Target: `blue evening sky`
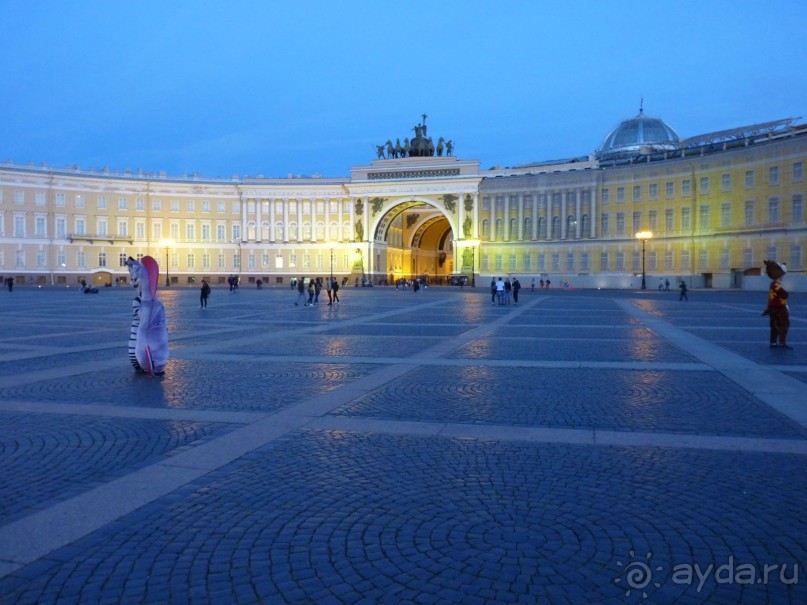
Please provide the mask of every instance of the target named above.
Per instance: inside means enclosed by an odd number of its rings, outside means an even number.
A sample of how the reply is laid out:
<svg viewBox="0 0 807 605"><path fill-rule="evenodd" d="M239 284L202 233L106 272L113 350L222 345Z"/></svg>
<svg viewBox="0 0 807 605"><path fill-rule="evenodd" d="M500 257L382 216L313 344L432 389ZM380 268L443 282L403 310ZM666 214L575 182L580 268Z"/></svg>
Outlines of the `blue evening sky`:
<svg viewBox="0 0 807 605"><path fill-rule="evenodd" d="M642 96L646 114L661 117L683 137L807 113L807 3L803 0L555 1L346 1L36 0L4 0L0 28L0 162L142 170L179 175L196 172L210 177L314 175L347 176L351 167L376 159L376 145L413 135L411 129L425 112L430 135L454 140L457 157L480 160L482 169L591 154L616 123L637 113Z"/></svg>

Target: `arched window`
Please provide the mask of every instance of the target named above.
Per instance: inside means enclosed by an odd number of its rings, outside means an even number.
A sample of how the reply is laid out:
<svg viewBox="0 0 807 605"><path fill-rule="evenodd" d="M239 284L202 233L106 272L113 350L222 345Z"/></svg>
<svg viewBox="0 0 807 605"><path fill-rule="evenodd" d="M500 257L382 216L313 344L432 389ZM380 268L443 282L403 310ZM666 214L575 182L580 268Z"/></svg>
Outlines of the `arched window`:
<svg viewBox="0 0 807 605"><path fill-rule="evenodd" d="M247 224L247 239L250 241L254 241L256 238L256 223L253 221L249 221Z"/></svg>
<svg viewBox="0 0 807 605"><path fill-rule="evenodd" d="M532 239L532 219L529 217L525 217L524 221L523 230L523 239Z"/></svg>
<svg viewBox="0 0 807 605"><path fill-rule="evenodd" d="M489 238L490 234L490 223L488 219L484 219L482 222L482 234L481 234L483 238Z"/></svg>
<svg viewBox="0 0 807 605"><path fill-rule="evenodd" d="M352 241L353 232L350 221L344 221L342 227L342 241Z"/></svg>
<svg viewBox="0 0 807 605"><path fill-rule="evenodd" d="M589 214L583 214L581 218L581 237L590 237L591 235L590 229L591 227Z"/></svg>
<svg viewBox="0 0 807 605"><path fill-rule="evenodd" d="M339 240L339 227L337 221L331 221L329 227L329 240L334 242Z"/></svg>
<svg viewBox="0 0 807 605"><path fill-rule="evenodd" d="M282 221L277 221L275 225L275 235L276 241L285 241L285 236L284 225Z"/></svg>
<svg viewBox="0 0 807 605"><path fill-rule="evenodd" d="M302 239L306 241L310 241L312 234L312 224L308 221L304 221L303 226Z"/></svg>
<svg viewBox="0 0 807 605"><path fill-rule="evenodd" d="M293 240L297 239L298 235L298 226L296 222L292 221L293 222L290 222L288 227L289 235L289 240Z"/></svg>
<svg viewBox="0 0 807 605"><path fill-rule="evenodd" d="M496 239L501 241L504 237L504 219L496 219Z"/></svg>
<svg viewBox="0 0 807 605"><path fill-rule="evenodd" d="M260 236L261 241L268 241L270 238L270 225L268 221L263 221L261 225L261 238Z"/></svg>
<svg viewBox="0 0 807 605"><path fill-rule="evenodd" d="M538 217L538 237L541 239L546 239L547 235L547 230L546 221L545 217Z"/></svg>
<svg viewBox="0 0 807 605"><path fill-rule="evenodd" d="M566 234L566 238L576 238L577 233L576 232L577 223L575 215L570 215L567 217Z"/></svg>
<svg viewBox="0 0 807 605"><path fill-rule="evenodd" d="M509 222L509 239L514 240L518 238L518 222L517 218L511 218Z"/></svg>
<svg viewBox="0 0 807 605"><path fill-rule="evenodd" d="M556 216L553 216L551 226L551 239L558 239L560 236L560 217Z"/></svg>

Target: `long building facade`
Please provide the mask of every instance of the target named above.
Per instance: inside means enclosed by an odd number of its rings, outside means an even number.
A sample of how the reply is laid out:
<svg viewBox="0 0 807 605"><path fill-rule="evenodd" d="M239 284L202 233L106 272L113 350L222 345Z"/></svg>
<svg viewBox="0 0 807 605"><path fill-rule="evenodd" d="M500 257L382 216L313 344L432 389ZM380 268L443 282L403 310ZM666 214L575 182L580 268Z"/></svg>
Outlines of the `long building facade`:
<svg viewBox="0 0 807 605"><path fill-rule="evenodd" d="M215 178L14 164L0 164L0 275L19 284L74 286L83 279L98 286L127 281L126 258L152 255L160 264L162 281L175 286L192 286L205 278L215 285L236 274L243 284L288 285L292 278L333 275L350 283L382 283L415 276L439 283L456 282L460 277L479 286L498 276L517 275L525 285L543 278L558 287L599 288L638 288L643 274L649 288L684 280L692 287L764 289L767 281L759 275L763 259L787 262L789 288L805 290L804 253L807 236L804 214L807 127L786 119L681 140L665 123L640 113L611 131L597 154L513 167L481 169L478 161L444 154L442 147L412 151L379 148L378 159L351 169L349 178Z"/></svg>

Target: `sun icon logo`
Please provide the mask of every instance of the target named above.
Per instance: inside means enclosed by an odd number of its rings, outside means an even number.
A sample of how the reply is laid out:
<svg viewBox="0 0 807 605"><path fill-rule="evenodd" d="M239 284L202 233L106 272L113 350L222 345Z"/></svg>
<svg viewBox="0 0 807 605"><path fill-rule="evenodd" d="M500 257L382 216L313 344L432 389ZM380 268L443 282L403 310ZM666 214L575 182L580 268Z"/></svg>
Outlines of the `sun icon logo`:
<svg viewBox="0 0 807 605"><path fill-rule="evenodd" d="M632 590L641 591L643 600L648 597L648 593L644 590L652 583L655 588L662 586L657 582L653 582L653 571L662 571L662 566L656 566L655 570L651 569L650 561L652 557L652 553L648 552L645 557L645 561L639 560L634 560L635 554L633 550L629 551L630 559L626 564L621 561L617 561L617 566L624 569L622 575L613 581L620 586L623 579L628 586L625 596L630 596Z"/></svg>

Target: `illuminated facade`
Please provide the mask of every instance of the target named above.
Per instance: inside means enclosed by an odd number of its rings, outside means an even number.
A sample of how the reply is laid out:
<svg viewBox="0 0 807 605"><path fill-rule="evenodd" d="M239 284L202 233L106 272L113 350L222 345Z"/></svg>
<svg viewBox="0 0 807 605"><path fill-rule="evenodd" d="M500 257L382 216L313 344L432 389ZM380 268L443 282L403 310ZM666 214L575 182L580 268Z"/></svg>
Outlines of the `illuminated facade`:
<svg viewBox="0 0 807 605"><path fill-rule="evenodd" d="M20 165L0 164L0 275L24 283L75 285L83 278L100 285L128 277L123 260L148 254L157 258L173 285L199 284L203 277L222 284L231 273L240 275L243 283L288 284L290 277L327 275L375 281L417 276L440 280L460 273L488 284L492 276L518 275L524 285L543 276L559 286L637 288L642 261L637 232L651 231L646 250L648 288L685 278L693 287L765 287L764 278L753 278L766 258L787 262L790 286L802 289L807 230L804 214L807 127L785 120L679 140L673 130L641 114L609 133L598 155L506 168L480 169L478 161L440 155L379 159L351 169L349 178L217 179Z"/></svg>

